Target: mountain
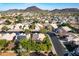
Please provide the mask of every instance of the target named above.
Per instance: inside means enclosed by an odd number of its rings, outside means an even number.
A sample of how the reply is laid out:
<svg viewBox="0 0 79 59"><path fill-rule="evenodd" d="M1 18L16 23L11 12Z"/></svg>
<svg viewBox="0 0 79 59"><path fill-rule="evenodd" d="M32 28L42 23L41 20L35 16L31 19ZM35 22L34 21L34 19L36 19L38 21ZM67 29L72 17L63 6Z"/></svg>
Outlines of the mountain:
<svg viewBox="0 0 79 59"><path fill-rule="evenodd" d="M28 7L25 9L10 9L5 12L31 12L29 11L37 12L41 11L45 12L58 13L79 13L79 9L77 8L70 8L60 9L56 9L49 11L51 10L43 10L35 6L30 6L32 7Z"/></svg>
<svg viewBox="0 0 79 59"><path fill-rule="evenodd" d="M75 13L79 12L79 9L75 8L67 8L63 9L55 9L49 12L56 13Z"/></svg>
<svg viewBox="0 0 79 59"><path fill-rule="evenodd" d="M28 7L25 9L11 9L4 11L7 12L28 12L32 11L36 12L39 11L43 11L43 10L35 6L30 6L32 7Z"/></svg>
<svg viewBox="0 0 79 59"><path fill-rule="evenodd" d="M27 8L26 7L25 11L41 11L43 10L35 6L32 6Z"/></svg>
<svg viewBox="0 0 79 59"><path fill-rule="evenodd" d="M10 9L2 12L9 12L11 13L16 12L20 12L24 10L21 9Z"/></svg>

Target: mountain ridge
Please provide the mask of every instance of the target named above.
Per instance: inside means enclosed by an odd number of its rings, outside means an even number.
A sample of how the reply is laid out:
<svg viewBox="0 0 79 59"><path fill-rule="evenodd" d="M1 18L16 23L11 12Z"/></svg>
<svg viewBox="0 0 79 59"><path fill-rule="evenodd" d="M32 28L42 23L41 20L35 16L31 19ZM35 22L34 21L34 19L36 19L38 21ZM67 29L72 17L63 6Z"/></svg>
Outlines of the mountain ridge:
<svg viewBox="0 0 79 59"><path fill-rule="evenodd" d="M66 13L71 12L71 13L75 12L79 12L79 9L77 8L66 8L62 9L58 9L48 10L49 12L56 13ZM24 11L28 12L32 11L36 12L37 11L47 11L42 9L40 8L39 8L36 6L31 6L29 7L25 8L27 9L10 9L6 11L16 11L14 12L19 11Z"/></svg>

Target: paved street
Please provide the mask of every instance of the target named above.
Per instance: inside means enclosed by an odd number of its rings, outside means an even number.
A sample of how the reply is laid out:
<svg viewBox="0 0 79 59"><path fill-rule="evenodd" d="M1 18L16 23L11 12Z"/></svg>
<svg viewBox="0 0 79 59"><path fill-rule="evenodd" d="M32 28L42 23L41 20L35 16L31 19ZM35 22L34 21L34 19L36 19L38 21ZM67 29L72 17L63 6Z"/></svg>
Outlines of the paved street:
<svg viewBox="0 0 79 59"><path fill-rule="evenodd" d="M58 56L63 56L65 52L65 49L62 45L55 34L54 36L54 33L48 33L48 35L49 35L51 39L55 49Z"/></svg>

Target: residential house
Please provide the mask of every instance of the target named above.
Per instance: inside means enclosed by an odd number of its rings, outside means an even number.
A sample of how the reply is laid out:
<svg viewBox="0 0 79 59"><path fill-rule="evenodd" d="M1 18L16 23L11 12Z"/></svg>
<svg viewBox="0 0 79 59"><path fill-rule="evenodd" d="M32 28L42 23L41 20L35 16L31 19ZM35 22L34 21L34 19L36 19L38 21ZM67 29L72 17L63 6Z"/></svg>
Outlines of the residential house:
<svg viewBox="0 0 79 59"><path fill-rule="evenodd" d="M68 42L74 42L74 44L79 45L79 35L77 34L71 33L70 32L66 38Z"/></svg>
<svg viewBox="0 0 79 59"><path fill-rule="evenodd" d="M69 32L70 31L72 30L68 27L66 26L64 26L58 29L58 33L60 37L67 36Z"/></svg>
<svg viewBox="0 0 79 59"><path fill-rule="evenodd" d="M54 29L58 28L57 24L53 22L52 21L51 25Z"/></svg>
<svg viewBox="0 0 79 59"><path fill-rule="evenodd" d="M16 35L15 33L3 33L5 34L1 33L0 35L0 39L12 40L13 40Z"/></svg>
<svg viewBox="0 0 79 59"><path fill-rule="evenodd" d="M24 39L30 39L31 35L29 34L19 33L21 34L16 35L15 39L17 40Z"/></svg>
<svg viewBox="0 0 79 59"><path fill-rule="evenodd" d="M33 33L32 39L38 41L43 41L46 36L44 35L46 34L39 33L35 33L34 35Z"/></svg>
<svg viewBox="0 0 79 59"><path fill-rule="evenodd" d="M0 24L1 24L5 23L6 19L0 19Z"/></svg>

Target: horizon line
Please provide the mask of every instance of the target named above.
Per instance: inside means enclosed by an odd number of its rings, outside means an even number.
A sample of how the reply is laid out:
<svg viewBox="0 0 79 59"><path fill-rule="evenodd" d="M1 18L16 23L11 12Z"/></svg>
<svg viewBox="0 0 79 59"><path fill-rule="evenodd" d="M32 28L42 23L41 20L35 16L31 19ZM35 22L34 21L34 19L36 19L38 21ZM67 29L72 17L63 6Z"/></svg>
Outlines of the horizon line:
<svg viewBox="0 0 79 59"><path fill-rule="evenodd" d="M76 8L74 9L79 9L79 8L73 7L75 8L71 7L61 8L52 8L51 10L49 9L43 9L39 7L35 6L38 8L44 10L48 10L49 11L57 9L60 10L64 9L68 9L71 8L69 9L74 8L72 9ZM4 10L0 10L0 11L4 11L13 10L23 10L29 8L27 7L25 8L12 8ZM33 6L28 6L31 7Z"/></svg>

